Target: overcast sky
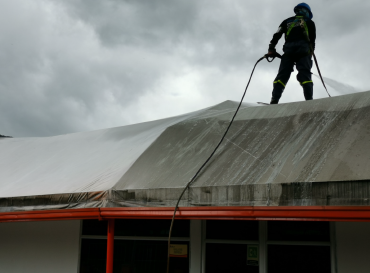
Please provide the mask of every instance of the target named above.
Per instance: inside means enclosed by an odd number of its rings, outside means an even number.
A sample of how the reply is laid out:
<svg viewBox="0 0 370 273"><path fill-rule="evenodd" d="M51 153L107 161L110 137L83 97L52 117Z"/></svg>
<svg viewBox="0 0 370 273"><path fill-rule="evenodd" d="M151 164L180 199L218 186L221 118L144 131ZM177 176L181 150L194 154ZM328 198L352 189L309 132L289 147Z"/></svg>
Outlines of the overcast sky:
<svg viewBox="0 0 370 273"><path fill-rule="evenodd" d="M210 1L194 0L125 0L0 0L0 134L21 137L48 136L120 126L163 118L189 112L230 100L239 101L255 62L267 52L269 42L282 20L294 15L293 7L300 2L287 0L274 1L270 0L248 1L244 0ZM317 30L316 53L323 76L335 84L342 83L348 86L348 92L370 90L369 72L369 19L370 1L346 0L317 0L308 2L312 9ZM278 70L279 60L269 64L265 60L258 65L244 101L249 102L270 102L272 83ZM295 70L280 102L304 101L302 89L295 78ZM328 97L319 79L314 77L314 98ZM281 54L284 41L283 37L276 48ZM331 95L338 95L345 90L339 92L330 87ZM312 72L317 74L317 69L313 68Z"/></svg>

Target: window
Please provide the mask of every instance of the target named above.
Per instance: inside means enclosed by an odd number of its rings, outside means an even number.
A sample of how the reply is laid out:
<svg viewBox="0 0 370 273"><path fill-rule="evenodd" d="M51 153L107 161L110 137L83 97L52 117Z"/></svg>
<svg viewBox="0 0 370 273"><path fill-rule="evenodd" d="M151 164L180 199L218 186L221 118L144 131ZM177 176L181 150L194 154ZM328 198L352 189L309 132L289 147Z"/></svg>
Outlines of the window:
<svg viewBox="0 0 370 273"><path fill-rule="evenodd" d="M169 229L171 222L170 220L146 220L140 219L136 220L130 219L116 219L115 222L115 236L136 236L159 237L168 237ZM84 220L83 222L82 235L86 235L107 236L107 221L91 220ZM172 233L172 237L190 237L190 220L176 220L174 224Z"/></svg>
<svg viewBox="0 0 370 273"><path fill-rule="evenodd" d="M167 241L155 241L121 240L115 241L114 264L114 268L116 272L134 273L141 272L161 273L166 272L167 264ZM178 273L189 273L189 258L174 258L170 257L170 271ZM189 242L174 242L171 244L185 244L189 247Z"/></svg>
<svg viewBox="0 0 370 273"><path fill-rule="evenodd" d="M209 239L232 240L252 240L258 241L258 221L242 221L234 220L236 221L230 220L208 220L206 227L206 238Z"/></svg>
<svg viewBox="0 0 370 273"><path fill-rule="evenodd" d="M170 220L125 220L115 220L114 264L114 272L120 273L165 272L167 264L167 241L170 224ZM106 251L107 243L106 239L107 231L107 221L89 220L84 220L82 230L81 252L80 273L86 273L105 272L106 262ZM177 220L174 224L171 244L187 245L187 257L170 257L170 273L185 273L189 272L189 245L190 221L186 220Z"/></svg>
<svg viewBox="0 0 370 273"><path fill-rule="evenodd" d="M330 246L323 246L301 245L268 245L268 273L278 273L282 272L287 273L294 273L298 272L303 273L331 273L330 254Z"/></svg>
<svg viewBox="0 0 370 273"><path fill-rule="evenodd" d="M230 244L206 243L206 272L234 272L255 273L259 273L259 267L255 266L247 265L247 244Z"/></svg>
<svg viewBox="0 0 370 273"><path fill-rule="evenodd" d="M258 259L258 251L259 221L223 220L210 220L206 222L206 231L205 250L206 254L205 261L205 265L206 273L219 272L236 272L257 273L259 272ZM252 264L248 261L247 256L248 246L253 246L256 250L256 263Z"/></svg>
<svg viewBox="0 0 370 273"><path fill-rule="evenodd" d="M332 252L333 248L330 222L298 221L259 221L237 220L193 220L191 229L193 236L190 241L190 221L184 220L176 220L174 226L171 244L180 245L179 249L186 247L188 252L182 257L171 257L170 266L171 273L182 273L189 272L190 268L191 246L193 246L192 260L196 266L204 266L206 273L221 272L237 272L256 273L262 271L271 273L280 272L308 272L331 273L331 267L336 265L330 260L334 257ZM170 224L170 220L123 220L115 220L114 272L118 273L165 272L167 256L167 237ZM104 272L106 264L106 243L107 222L94 220L83 220L81 250L80 273L87 273Z"/></svg>
<svg viewBox="0 0 370 273"><path fill-rule="evenodd" d="M267 267L269 273L280 272L302 272L300 273L310 272L331 273L331 261L330 222L299 221L269 221L267 228Z"/></svg>
<svg viewBox="0 0 370 273"><path fill-rule="evenodd" d="M92 273L105 272L106 268L106 258L107 242L106 240L92 239L82 239L81 244L80 267L80 273Z"/></svg>
<svg viewBox="0 0 370 273"><path fill-rule="evenodd" d="M119 219L115 221L115 236L136 236L159 237L168 237L171 220L145 220ZM190 237L190 220L175 220L172 233L172 237Z"/></svg>
<svg viewBox="0 0 370 273"><path fill-rule="evenodd" d="M106 236L107 234L108 223L107 221L91 220L83 220L82 231L82 235L95 235Z"/></svg>
<svg viewBox="0 0 370 273"><path fill-rule="evenodd" d="M329 242L330 240L329 222L325 222L293 221L269 221L268 224L268 241L312 241L321 242L325 241Z"/></svg>

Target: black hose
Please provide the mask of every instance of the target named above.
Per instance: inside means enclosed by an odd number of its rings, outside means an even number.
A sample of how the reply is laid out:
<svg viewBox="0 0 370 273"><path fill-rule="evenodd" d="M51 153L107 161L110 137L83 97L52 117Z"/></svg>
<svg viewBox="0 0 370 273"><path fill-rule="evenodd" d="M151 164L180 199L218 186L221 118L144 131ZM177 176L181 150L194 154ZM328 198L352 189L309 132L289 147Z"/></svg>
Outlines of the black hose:
<svg viewBox="0 0 370 273"><path fill-rule="evenodd" d="M303 31L304 36L309 45L310 49L310 51L312 54L313 55L316 66L321 80L324 87L329 97L331 97L331 96L328 91L324 82L323 78L321 74L320 68L319 68L317 59L311 42L307 31L305 31L305 24L306 24L303 19L300 19L300 24L301 28Z"/></svg>
<svg viewBox="0 0 370 273"><path fill-rule="evenodd" d="M312 54L313 54L314 59L319 75L323 85L329 97L331 97L331 96L328 91L324 82L323 78L321 74L320 68L319 68L317 59L312 47L312 45L310 45Z"/></svg>
<svg viewBox="0 0 370 273"><path fill-rule="evenodd" d="M277 53L269 55L267 55L267 54L259 59L254 66L247 85L245 89L244 93L238 106L225 132L221 139L213 151L207 159L191 179L186 185L177 201L174 211L170 227L168 241L168 247L167 268L167 273L169 273L170 250L170 248L171 236L174 222L176 213L179 205L179 203L182 197L185 192L195 179L200 172L209 161L215 153L221 144L229 130L239 110L244 98L249 85L256 66L259 62L265 58L270 62L276 57L280 58L280 55ZM268 58L270 57L274 58L270 61Z"/></svg>

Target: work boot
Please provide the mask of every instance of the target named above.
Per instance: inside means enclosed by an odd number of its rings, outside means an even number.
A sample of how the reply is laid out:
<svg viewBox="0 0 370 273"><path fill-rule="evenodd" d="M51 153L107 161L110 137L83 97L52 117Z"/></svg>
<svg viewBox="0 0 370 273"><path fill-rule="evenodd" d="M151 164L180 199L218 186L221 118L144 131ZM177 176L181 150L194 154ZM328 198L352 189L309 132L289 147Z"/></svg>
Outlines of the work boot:
<svg viewBox="0 0 370 273"><path fill-rule="evenodd" d="M271 99L270 105L271 104L278 104L279 100L272 98Z"/></svg>
<svg viewBox="0 0 370 273"><path fill-rule="evenodd" d="M313 98L313 83L308 83L303 85L302 84L304 96L306 100L312 100Z"/></svg>

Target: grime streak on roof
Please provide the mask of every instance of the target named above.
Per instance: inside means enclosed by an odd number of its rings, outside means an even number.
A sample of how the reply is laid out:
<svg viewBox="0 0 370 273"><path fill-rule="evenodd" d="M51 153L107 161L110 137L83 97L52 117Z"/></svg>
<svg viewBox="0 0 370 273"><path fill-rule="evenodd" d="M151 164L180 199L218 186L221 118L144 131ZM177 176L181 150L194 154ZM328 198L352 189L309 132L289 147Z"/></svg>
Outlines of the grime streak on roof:
<svg viewBox="0 0 370 273"><path fill-rule="evenodd" d="M43 138L0 139L0 211L48 208L124 206L173 206L181 190L213 150L227 126L237 106L236 102L227 101L213 107L177 117L127 126L90 132ZM210 205L215 206L234 205L327 205L338 204L359 205L368 204L370 172L370 91L355 94L311 101L267 106L243 105L222 145L183 198L182 206Z"/></svg>

